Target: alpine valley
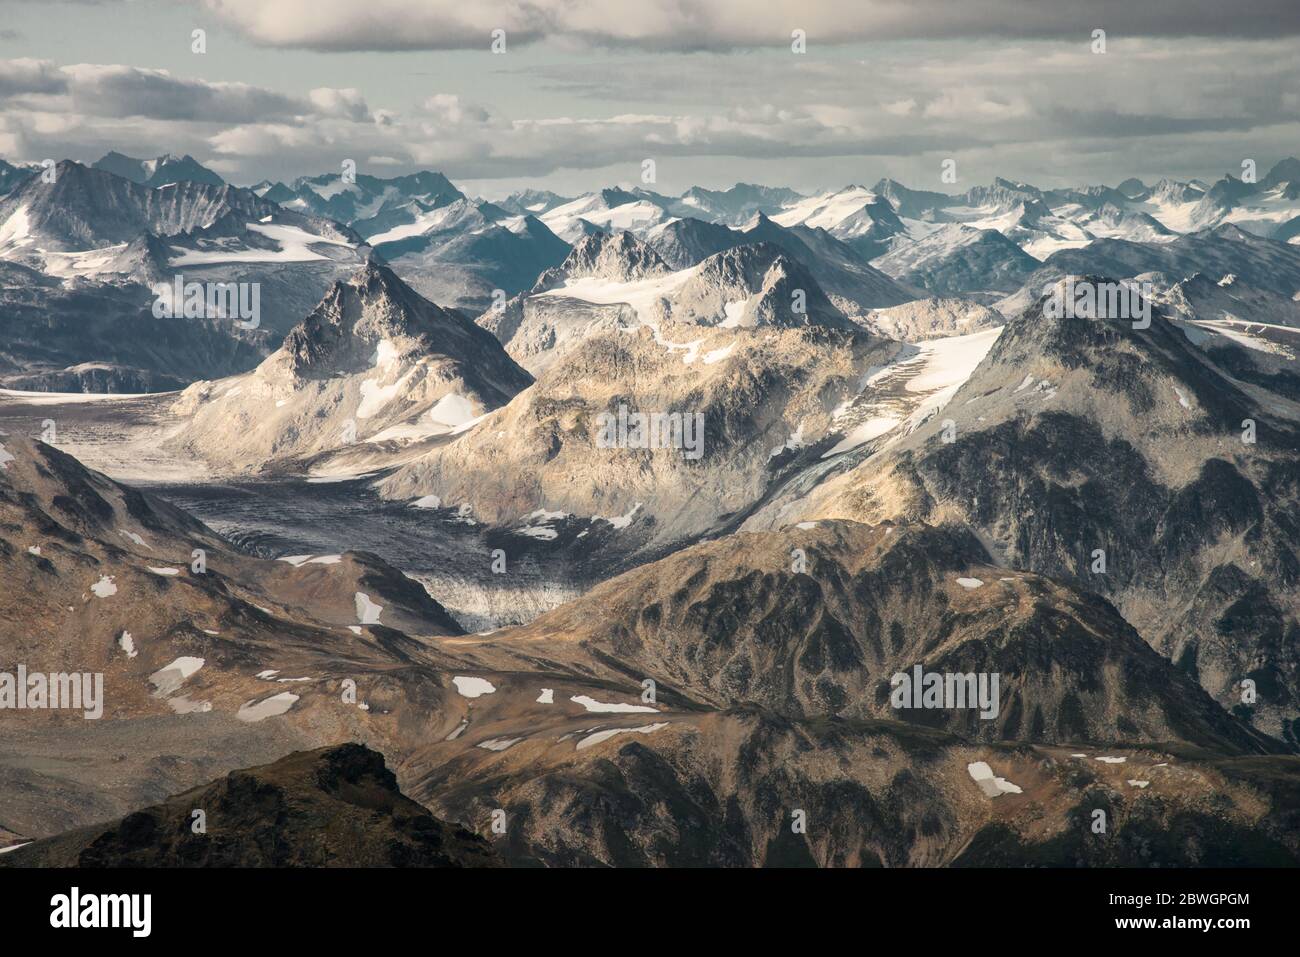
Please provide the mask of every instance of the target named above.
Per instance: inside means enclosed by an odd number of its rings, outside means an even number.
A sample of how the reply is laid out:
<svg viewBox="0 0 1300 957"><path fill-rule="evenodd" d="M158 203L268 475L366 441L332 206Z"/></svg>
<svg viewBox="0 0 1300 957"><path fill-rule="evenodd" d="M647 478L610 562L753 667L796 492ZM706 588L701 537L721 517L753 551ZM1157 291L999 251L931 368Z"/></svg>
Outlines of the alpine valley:
<svg viewBox="0 0 1300 957"><path fill-rule="evenodd" d="M191 155L137 159L113 150L97 161L0 166L0 866L1211 866L1300 864L1300 160L1285 158L1255 177L1046 188L1000 178L950 194L886 179L810 195L779 185L689 189L676 196L622 183L572 197L534 188L486 201L432 169L390 177L349 171L237 186ZM74 685L56 676L101 676L101 718L65 705ZM189 808L207 808L207 832L187 831Z"/></svg>

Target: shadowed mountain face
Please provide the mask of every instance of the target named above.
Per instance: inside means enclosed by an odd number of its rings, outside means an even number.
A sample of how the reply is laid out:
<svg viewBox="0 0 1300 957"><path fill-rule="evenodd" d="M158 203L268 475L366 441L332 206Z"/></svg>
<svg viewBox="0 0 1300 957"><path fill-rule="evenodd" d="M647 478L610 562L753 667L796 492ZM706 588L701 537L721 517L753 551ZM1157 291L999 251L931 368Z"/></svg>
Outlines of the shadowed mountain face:
<svg viewBox="0 0 1300 957"><path fill-rule="evenodd" d="M576 644L612 669L632 669L713 708L752 704L795 717L890 718L948 729L972 740L1047 743L1173 741L1232 751L1278 751L1283 747L1223 712L1194 682L1153 651L1106 601L1034 575L997 569L975 537L962 529L821 522L770 533L737 536L686 549L606 583L505 638L538 649ZM981 709L971 695L964 708L900 708L890 695L895 674L911 674L918 664L927 672L1000 674L998 687Z"/></svg>
<svg viewBox="0 0 1300 957"><path fill-rule="evenodd" d="M1152 645L1198 681L1223 705L1251 718L1261 729L1294 742L1298 673L1295 639L1300 603L1296 514L1300 450L1300 392L1278 356L1229 344L1199 348L1157 311L1146 329L1133 329L1133 321L1045 316L1041 301L1010 322L985 359L940 415L875 458L820 489L808 515L962 521L979 531L1001 564L1053 576L1109 597Z"/></svg>
<svg viewBox="0 0 1300 957"><path fill-rule="evenodd" d="M359 237L338 223L284 208L213 177L186 173L183 162L160 165L155 172L170 180L158 186L66 160L42 175L26 178L0 199L0 312L5 345L0 346L0 375L9 386L35 390L134 392L177 388L197 379L247 371L274 348L279 338L317 301L333 279L360 264ZM242 304L257 306L238 322L216 305L185 314L179 299L174 313L158 313L157 304L175 299L174 284L207 291L219 284L237 284ZM83 369L85 363L107 364L108 369Z"/></svg>
<svg viewBox="0 0 1300 957"><path fill-rule="evenodd" d="M287 207L306 209L316 214L359 227L367 221L412 203L418 203L427 210L448 206L466 197L440 172L426 171L386 179L358 172L353 182L345 182L337 172L295 179L291 187L274 183L264 194L267 198Z"/></svg>
<svg viewBox="0 0 1300 957"><path fill-rule="evenodd" d="M11 164L0 158L0 197L17 186L21 182L39 171L39 167L34 167Z"/></svg>
<svg viewBox="0 0 1300 957"><path fill-rule="evenodd" d="M1014 292L1040 264L999 232L991 229L980 230L959 224L951 224L914 243L900 246L873 261L874 266L902 282L940 296L970 293Z"/></svg>
<svg viewBox="0 0 1300 957"><path fill-rule="evenodd" d="M256 223L269 216L315 228L331 238L348 238L348 231L329 221L286 211L248 191L225 184L185 180L157 189L135 183L104 170L90 168L68 160L57 165L53 183L36 176L26 181L0 201L0 222L21 211L27 233L41 239L44 248L79 250L133 240L147 232L162 236L201 235L207 237L232 236L243 232L249 222Z"/></svg>
<svg viewBox="0 0 1300 957"><path fill-rule="evenodd" d="M105 825L95 825L30 844L0 858L0 867L493 867L500 863L485 840L461 827L437 820L423 807L403 795L381 755L362 746L350 744L291 754L269 765L241 770ZM196 810L202 813L202 830L196 834Z"/></svg>
<svg viewBox="0 0 1300 957"><path fill-rule="evenodd" d="M570 739L556 743L542 731L499 752L439 743L411 759L409 793L445 818L483 821L495 807L506 811L509 830L496 846L510 864L561 866L716 867L1156 866L1164 867L1295 866L1300 858L1292 826L1300 782L1300 762L1291 757L1221 759L1158 748L1123 751L1032 746L974 747L942 732L888 721L784 718L754 707L701 715L637 716L638 721L571 723ZM1013 787L992 798L974 779L985 771ZM1101 837L1090 829L1097 810L1105 813L1109 831ZM1262 815L1254 780L1266 793ZM603 740L579 750L574 746L599 735Z"/></svg>
<svg viewBox="0 0 1300 957"><path fill-rule="evenodd" d="M419 293L436 302L477 311L487 307L501 293L510 296L531 288L541 273L563 262L570 248L533 215L511 217L497 206L461 199L430 212L421 208L394 210L386 217L364 224L367 238L381 257Z"/></svg>
<svg viewBox="0 0 1300 957"><path fill-rule="evenodd" d="M688 217L674 220L651 232L646 241L661 257L670 268L675 270L688 268L715 254L744 242L743 234L725 225Z"/></svg>
<svg viewBox="0 0 1300 957"><path fill-rule="evenodd" d="M29 391L104 392L131 393L156 392L181 388L200 377L240 373L258 364L273 346L273 334L265 329L240 329L227 319L155 318L152 312L154 296L143 283L62 282L16 263L0 263L0 386Z"/></svg>
<svg viewBox="0 0 1300 957"><path fill-rule="evenodd" d="M1199 274L1217 284L1225 280L1257 298L1257 308L1238 308L1237 316L1266 322L1295 321L1294 294L1300 290L1300 246L1248 233L1231 224L1176 237L1172 242L1152 243L1133 242L1125 239L1100 239L1080 249L1065 249L1052 254L1030 274L1023 276L1023 288L1001 308L1022 311L1037 302L1046 287L1068 275L1093 275L1124 279L1152 274L1163 277L1171 285ZM1194 318L1221 319L1223 313L1202 302L1200 310L1192 310ZM1194 293L1189 297L1194 307L1199 301Z"/></svg>
<svg viewBox="0 0 1300 957"><path fill-rule="evenodd" d="M749 243L768 242L807 267L822 288L847 315L857 315L872 309L893 306L921 297L922 294L899 282L869 264L861 254L825 230L801 225L786 228L760 213L744 231L744 242Z"/></svg>
<svg viewBox="0 0 1300 957"><path fill-rule="evenodd" d="M136 159L111 150L92 165L92 169L100 169L142 185L155 188L185 181L192 181L217 186L225 185L220 176L202 165L188 155L181 157L169 154L150 160Z"/></svg>

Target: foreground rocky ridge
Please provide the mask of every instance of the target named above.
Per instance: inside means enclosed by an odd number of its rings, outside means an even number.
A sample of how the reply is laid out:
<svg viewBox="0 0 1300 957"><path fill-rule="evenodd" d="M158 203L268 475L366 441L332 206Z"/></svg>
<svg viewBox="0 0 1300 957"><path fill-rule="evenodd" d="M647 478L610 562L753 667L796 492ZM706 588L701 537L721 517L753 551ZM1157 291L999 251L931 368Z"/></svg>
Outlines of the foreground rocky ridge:
<svg viewBox="0 0 1300 957"><path fill-rule="evenodd" d="M343 745L289 755L271 764L230 773L223 779L176 795L161 804L133 812L120 820L37 841L0 856L0 867L491 867L500 864L486 840L466 830L435 819L425 808L403 795L381 755L359 745ZM202 813L201 831L196 833L196 810Z"/></svg>

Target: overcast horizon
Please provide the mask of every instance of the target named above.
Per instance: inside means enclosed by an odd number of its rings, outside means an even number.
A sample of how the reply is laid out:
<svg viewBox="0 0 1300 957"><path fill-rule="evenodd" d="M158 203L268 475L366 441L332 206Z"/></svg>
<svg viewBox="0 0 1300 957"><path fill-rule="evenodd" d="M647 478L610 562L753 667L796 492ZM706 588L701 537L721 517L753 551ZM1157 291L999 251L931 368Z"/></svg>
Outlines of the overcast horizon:
<svg viewBox="0 0 1300 957"><path fill-rule="evenodd" d="M641 186L673 195L694 184L717 189L742 180L812 192L891 177L915 188L957 193L1000 176L1045 187L1193 177L1213 181L1253 158L1261 172L1300 149L1300 64L1294 54L1300 6L1274 0L1231 12L1208 0L1155 2L1134 10L1117 1L1083 14L1064 1L1022 6L1010 0L863 4L629 3L477 3L472 9L441 2L290 0L271 7L248 0L164 4L153 0L43 3L0 0L0 158L17 163L64 157L90 163L112 149L137 157L188 153L236 184L330 172L351 158L360 172L386 177L422 169L438 169L467 191L493 199L527 186L571 194L610 185ZM945 159L956 160L956 183L939 179ZM642 183L645 159L655 160L656 182ZM795 30L806 33L806 53L791 50ZM204 30L206 52L194 52L194 30ZM492 53L494 30L504 31L504 52ZM1094 30L1105 30L1105 53L1095 52Z"/></svg>

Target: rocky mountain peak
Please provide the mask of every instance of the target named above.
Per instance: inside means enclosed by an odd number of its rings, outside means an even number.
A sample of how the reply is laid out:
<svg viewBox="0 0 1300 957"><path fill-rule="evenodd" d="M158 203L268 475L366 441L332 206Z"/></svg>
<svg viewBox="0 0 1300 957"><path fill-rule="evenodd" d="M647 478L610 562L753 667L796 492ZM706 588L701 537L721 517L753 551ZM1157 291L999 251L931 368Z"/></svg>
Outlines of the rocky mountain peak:
<svg viewBox="0 0 1300 957"><path fill-rule="evenodd" d="M672 298L668 312L673 321L696 324L749 327L821 325L847 329L853 326L832 303L806 268L774 244L760 242L733 247L710 256L701 263L694 274Z"/></svg>
<svg viewBox="0 0 1300 957"><path fill-rule="evenodd" d="M1300 159L1293 157L1287 157L1274 164L1265 178L1261 181L1264 186L1271 187L1286 183L1293 183L1300 182Z"/></svg>
<svg viewBox="0 0 1300 957"><path fill-rule="evenodd" d="M588 234L576 242L561 265L544 273L538 280L537 290L548 288L566 279L599 278L617 282L628 282L669 273L669 267L650 246L627 231Z"/></svg>
<svg viewBox="0 0 1300 957"><path fill-rule="evenodd" d="M335 282L312 312L286 338L279 353L267 361L287 357L295 374L328 373L353 369L357 364L374 365L376 361L429 351L446 351L450 348L471 352L480 330L461 314L446 310L419 296L385 265L372 256L349 279Z"/></svg>

